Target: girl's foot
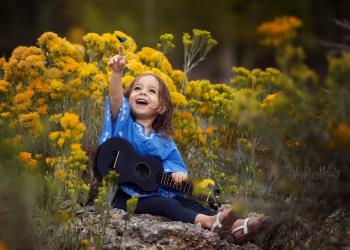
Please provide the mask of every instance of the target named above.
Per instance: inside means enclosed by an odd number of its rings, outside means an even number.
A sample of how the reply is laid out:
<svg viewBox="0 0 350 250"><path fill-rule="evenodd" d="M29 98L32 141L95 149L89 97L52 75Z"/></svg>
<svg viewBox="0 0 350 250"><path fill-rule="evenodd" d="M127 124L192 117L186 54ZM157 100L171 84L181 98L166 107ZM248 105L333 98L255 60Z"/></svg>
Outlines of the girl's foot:
<svg viewBox="0 0 350 250"><path fill-rule="evenodd" d="M213 224L211 228L211 231L215 231L216 229L220 229L223 225L223 223L230 223L231 225L240 218L238 215L234 214L230 208L227 208L217 214L215 218L215 222Z"/></svg>
<svg viewBox="0 0 350 250"><path fill-rule="evenodd" d="M254 241L256 234L265 230L272 226L272 221L271 217L263 215L248 218L244 219L237 218L237 217L233 212L229 212L228 215L223 218L222 222L222 226L219 231L220 238L225 239L231 243L241 245L246 243L249 241Z"/></svg>

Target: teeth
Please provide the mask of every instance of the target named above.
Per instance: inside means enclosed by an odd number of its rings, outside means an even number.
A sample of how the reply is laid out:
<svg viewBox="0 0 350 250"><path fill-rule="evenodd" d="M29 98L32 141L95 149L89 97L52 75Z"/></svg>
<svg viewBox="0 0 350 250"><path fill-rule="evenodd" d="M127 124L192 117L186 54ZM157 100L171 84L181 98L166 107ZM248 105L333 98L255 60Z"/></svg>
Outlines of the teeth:
<svg viewBox="0 0 350 250"><path fill-rule="evenodd" d="M148 102L146 100L142 99L137 99L136 102L138 104L146 104L147 106Z"/></svg>

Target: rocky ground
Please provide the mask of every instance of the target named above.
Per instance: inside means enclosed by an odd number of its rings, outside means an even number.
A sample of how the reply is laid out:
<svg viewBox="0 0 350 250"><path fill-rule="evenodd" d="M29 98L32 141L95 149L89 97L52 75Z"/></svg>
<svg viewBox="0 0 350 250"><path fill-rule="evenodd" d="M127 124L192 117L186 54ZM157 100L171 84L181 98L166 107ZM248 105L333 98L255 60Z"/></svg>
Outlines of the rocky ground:
<svg viewBox="0 0 350 250"><path fill-rule="evenodd" d="M192 249L239 249L252 250L261 249L257 245L250 243L243 246L239 246L231 244L224 240L220 240L218 234L202 228L200 225L170 221L165 218L146 214L129 216L125 211L117 209L113 209L109 211L109 215L106 223L107 227L105 239L102 249ZM103 215L96 213L95 208L91 206L83 208L78 214L83 228L83 233L87 236L102 233L97 231L104 227L100 225L103 221Z"/></svg>

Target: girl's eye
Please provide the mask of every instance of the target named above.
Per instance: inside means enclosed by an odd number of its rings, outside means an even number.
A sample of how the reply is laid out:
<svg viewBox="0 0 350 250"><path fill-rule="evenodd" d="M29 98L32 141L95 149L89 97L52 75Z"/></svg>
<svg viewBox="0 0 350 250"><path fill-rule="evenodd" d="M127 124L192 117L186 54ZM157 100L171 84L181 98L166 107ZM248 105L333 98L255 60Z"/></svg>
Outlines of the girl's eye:
<svg viewBox="0 0 350 250"><path fill-rule="evenodd" d="M155 93L156 93L156 90L154 89L150 89L150 92Z"/></svg>
<svg viewBox="0 0 350 250"><path fill-rule="evenodd" d="M140 90L140 87L134 87L134 90Z"/></svg>

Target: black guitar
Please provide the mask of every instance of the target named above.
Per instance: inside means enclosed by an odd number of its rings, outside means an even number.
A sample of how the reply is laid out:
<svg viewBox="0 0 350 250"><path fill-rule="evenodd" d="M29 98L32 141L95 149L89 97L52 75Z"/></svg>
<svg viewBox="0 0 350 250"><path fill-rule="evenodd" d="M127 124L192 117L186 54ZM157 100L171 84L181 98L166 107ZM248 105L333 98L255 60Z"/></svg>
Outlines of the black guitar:
<svg viewBox="0 0 350 250"><path fill-rule="evenodd" d="M217 200L220 194L220 190L216 187L207 194L193 194L194 190L194 185L190 182L183 182L178 185L173 182L171 177L171 173L164 173L161 161L155 157L144 157L139 154L127 140L116 137L109 139L99 146L95 160L94 167L95 174L100 179L107 174L110 170L118 172L118 184L131 184L143 192L151 192L156 190L160 186L162 186L172 190L185 193L202 200L206 200L212 208L217 209L220 205Z"/></svg>

